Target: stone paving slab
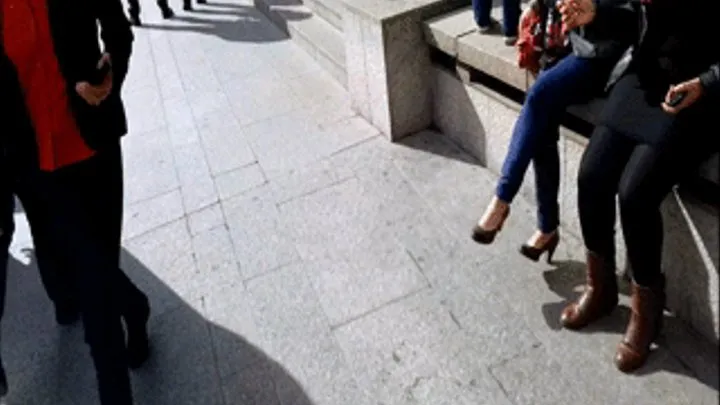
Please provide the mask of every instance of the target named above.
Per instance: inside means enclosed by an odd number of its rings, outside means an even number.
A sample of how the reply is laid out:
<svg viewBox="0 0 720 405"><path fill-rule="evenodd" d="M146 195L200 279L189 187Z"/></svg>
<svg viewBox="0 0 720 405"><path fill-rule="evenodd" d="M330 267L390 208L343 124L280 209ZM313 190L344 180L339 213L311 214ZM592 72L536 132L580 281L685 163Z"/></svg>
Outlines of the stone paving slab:
<svg viewBox="0 0 720 405"><path fill-rule="evenodd" d="M611 358L628 316L627 295L616 313L581 334L562 331L557 324L558 311L582 281L582 264L568 254L580 242L565 236L556 264L530 263L515 252L533 230L533 207L519 199L510 222L492 247L480 247L469 239L468 230L493 192L494 177L443 135L428 131L393 145L353 112L345 91L247 2L211 2L191 16L181 11L177 20L162 22L154 5L144 1L145 28L136 30L136 47L125 93L132 131L125 141L126 201L123 266L134 281L149 294L154 311L150 324L154 353L146 367L132 375L137 404L170 405L325 405L486 404L490 405L555 404L715 404L718 398L717 348L698 338L668 314L664 335L645 370L629 377L615 371ZM6 312L3 325L2 350L11 385L9 404L97 405L92 368L80 327L58 328L37 276L28 227L19 210L17 233L12 247Z"/></svg>

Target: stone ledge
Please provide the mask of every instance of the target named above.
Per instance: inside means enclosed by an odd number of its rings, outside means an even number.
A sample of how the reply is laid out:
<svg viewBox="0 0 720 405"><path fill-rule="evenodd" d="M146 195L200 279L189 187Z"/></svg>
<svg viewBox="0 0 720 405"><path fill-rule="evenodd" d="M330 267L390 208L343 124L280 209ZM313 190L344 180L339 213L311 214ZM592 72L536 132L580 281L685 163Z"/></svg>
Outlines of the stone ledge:
<svg viewBox="0 0 720 405"><path fill-rule="evenodd" d="M304 4L317 15L328 22L337 29L341 31L343 30L343 25L342 14L344 6L340 0L304 0Z"/></svg>
<svg viewBox="0 0 720 405"><path fill-rule="evenodd" d="M474 68L518 89L524 91L528 89L528 79L526 71L516 66L516 52L514 47L508 46L504 43L504 38L499 35L483 35L478 32L471 8L464 8L448 14L428 20L425 25L426 40L433 46L443 52L455 58L459 62ZM491 15L500 22L502 19L502 8L494 7Z"/></svg>
<svg viewBox="0 0 720 405"><path fill-rule="evenodd" d="M468 4L468 0L341 0L350 11L354 14L361 15L365 18L377 21L384 21L389 22L395 19L407 17L408 15L420 13L425 19L430 18L445 12L448 12Z"/></svg>

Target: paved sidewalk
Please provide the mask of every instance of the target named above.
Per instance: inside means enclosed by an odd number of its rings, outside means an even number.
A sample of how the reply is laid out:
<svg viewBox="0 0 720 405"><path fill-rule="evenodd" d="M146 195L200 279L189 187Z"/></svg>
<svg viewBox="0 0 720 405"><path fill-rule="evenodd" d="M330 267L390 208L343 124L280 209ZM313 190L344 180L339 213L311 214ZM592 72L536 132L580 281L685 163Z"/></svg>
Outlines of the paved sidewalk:
<svg viewBox="0 0 720 405"><path fill-rule="evenodd" d="M521 200L495 246L483 248L469 240L469 229L493 191L493 176L439 134L426 132L393 146L352 112L345 92L306 55L248 4L226 0L212 3L171 22L160 21L155 5L144 1L145 29L138 29L131 70L125 91L132 133L125 139L126 180L125 269L151 296L154 314L150 325L155 352L149 364L134 377L137 405L563 405L718 404L717 349L688 333L676 320L668 317L665 337L642 374L626 377L615 370L611 359L628 317L627 296L623 308L588 331L577 333L560 330L557 320L562 304L583 280L582 264L567 258L564 250L555 265L530 263L515 252L532 230L533 212ZM28 251L31 247L28 231L21 223L14 245L2 346L10 380L12 405L97 405L92 369L80 326L63 329L55 325ZM564 249L579 242L564 239Z"/></svg>

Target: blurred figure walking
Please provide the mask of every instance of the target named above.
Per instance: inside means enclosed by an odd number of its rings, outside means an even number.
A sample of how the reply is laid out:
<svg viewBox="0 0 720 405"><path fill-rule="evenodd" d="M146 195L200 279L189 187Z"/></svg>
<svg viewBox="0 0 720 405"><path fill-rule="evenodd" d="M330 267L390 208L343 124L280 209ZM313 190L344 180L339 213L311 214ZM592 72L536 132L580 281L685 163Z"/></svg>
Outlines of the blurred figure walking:
<svg viewBox="0 0 720 405"><path fill-rule="evenodd" d="M82 318L85 334L95 368L101 405L132 405L133 401L128 368L140 367L149 356L147 325L150 314L149 299L133 284L119 267L123 208L123 171L120 138L127 133L127 124L120 90L127 73L132 47L133 35L120 0L102 0L87 8L84 3L43 0L0 0L0 106L0 118L4 124L0 139L10 178L24 192L17 195L37 203L48 220L48 233L54 254L58 254L73 272L69 276Z"/></svg>
<svg viewBox="0 0 720 405"><path fill-rule="evenodd" d="M135 26L141 26L142 24L140 17L141 8L138 0L128 0L129 5L129 9L128 11L131 24ZM157 0L157 4L161 11L163 19L169 19L174 17L175 15L174 11L170 7L167 0ZM184 0L185 2L190 1L188 0Z"/></svg>

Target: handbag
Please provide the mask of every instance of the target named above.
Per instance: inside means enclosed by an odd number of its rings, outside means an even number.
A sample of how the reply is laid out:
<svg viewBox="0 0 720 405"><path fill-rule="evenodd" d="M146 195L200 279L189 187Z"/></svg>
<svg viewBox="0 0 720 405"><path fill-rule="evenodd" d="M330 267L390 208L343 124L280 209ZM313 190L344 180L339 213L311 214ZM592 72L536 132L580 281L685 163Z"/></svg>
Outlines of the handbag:
<svg viewBox="0 0 720 405"><path fill-rule="evenodd" d="M550 7L543 1L535 1L521 19L519 29L519 37L517 42L518 56L518 67L527 70L534 75L538 74L540 70L546 69L552 66L569 53L568 38L559 13L554 7Z"/></svg>

